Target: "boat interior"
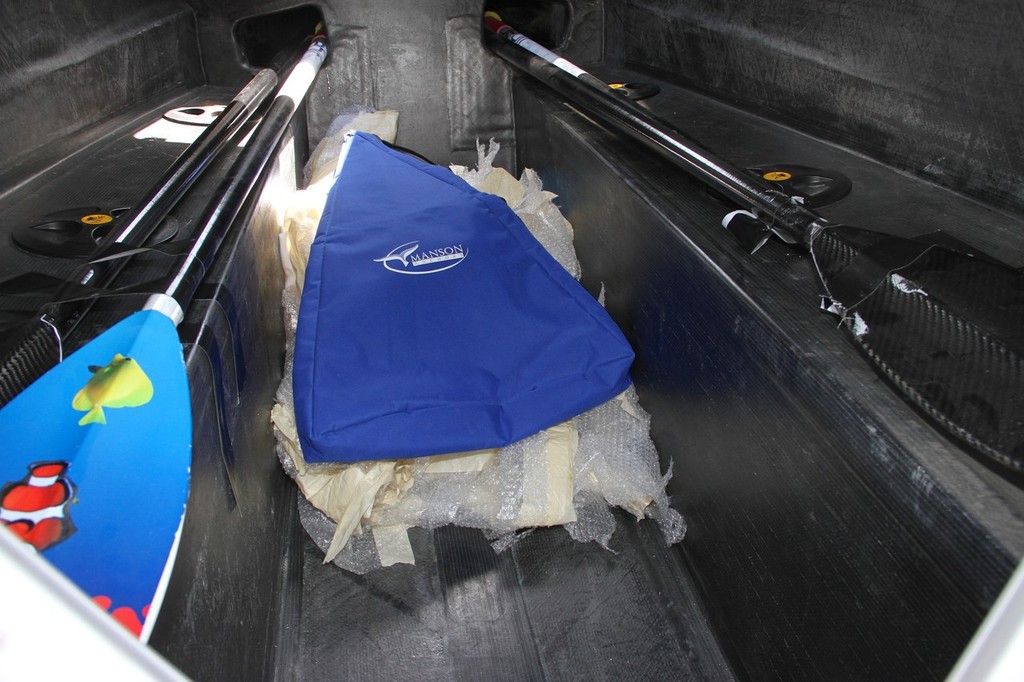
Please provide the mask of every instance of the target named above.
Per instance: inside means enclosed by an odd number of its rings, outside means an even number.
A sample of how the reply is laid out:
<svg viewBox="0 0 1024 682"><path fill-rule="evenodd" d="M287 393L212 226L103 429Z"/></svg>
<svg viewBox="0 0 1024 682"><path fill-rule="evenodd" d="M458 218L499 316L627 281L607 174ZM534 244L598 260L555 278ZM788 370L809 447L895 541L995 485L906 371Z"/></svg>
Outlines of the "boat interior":
<svg viewBox="0 0 1024 682"><path fill-rule="evenodd" d="M1024 265L1024 14L1015 2L906 1L478 0L51 0L0 4L0 212L7 216L0 239L3 280L63 280L79 269L105 234L78 216L127 212L185 148L180 121L204 117L321 24L330 44L327 59L179 324L192 404L191 481L177 556L148 647L195 680L670 680L935 680L948 676L1024 555L1024 477L956 437L904 397L821 304L821 281L806 250L773 238L751 255L721 224L735 202L494 53L480 19L486 10L603 81L617 83L636 104L741 168L797 176L826 220L902 237L942 231L1017 270ZM494 163L515 174L533 168L573 228L583 287L601 301L637 354L631 373L675 508L688 524L683 541L667 546L658 525L617 509L611 546L576 542L561 528L538 528L499 553L482 530L455 526L409 529L416 565L398 564L359 575L329 563L300 524L296 486L280 464L270 413L284 372L286 333L276 215L304 181L303 168L339 114L373 110L398 111L397 145L442 166L476 164L479 145L500 144ZM139 306L169 262L159 246L189 239L239 146L219 156L164 220L64 344L68 353ZM0 287L0 318L7 336L48 302L53 290Z"/></svg>

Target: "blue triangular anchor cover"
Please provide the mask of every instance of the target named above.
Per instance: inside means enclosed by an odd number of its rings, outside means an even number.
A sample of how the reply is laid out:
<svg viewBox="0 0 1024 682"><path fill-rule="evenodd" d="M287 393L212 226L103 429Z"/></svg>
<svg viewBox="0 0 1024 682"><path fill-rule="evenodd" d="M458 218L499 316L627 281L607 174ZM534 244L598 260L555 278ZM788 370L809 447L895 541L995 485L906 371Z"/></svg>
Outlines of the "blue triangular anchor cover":
<svg viewBox="0 0 1024 682"><path fill-rule="evenodd" d="M310 462L346 462L413 457L503 446L572 417L610 399L628 387L633 350L603 308L549 254L500 198L479 192L445 168L428 165L388 148L373 136L358 133L350 139L312 246L300 306L293 377L297 425L305 459Z"/></svg>

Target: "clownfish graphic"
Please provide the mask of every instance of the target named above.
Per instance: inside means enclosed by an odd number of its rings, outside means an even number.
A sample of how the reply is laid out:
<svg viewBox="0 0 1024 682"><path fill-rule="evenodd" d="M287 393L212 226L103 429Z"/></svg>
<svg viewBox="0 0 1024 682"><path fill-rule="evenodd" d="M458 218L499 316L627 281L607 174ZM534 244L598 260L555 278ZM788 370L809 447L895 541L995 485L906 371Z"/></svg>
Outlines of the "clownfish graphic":
<svg viewBox="0 0 1024 682"><path fill-rule="evenodd" d="M70 464L64 461L37 462L28 466L29 473L19 481L6 483L0 490L0 521L24 541L42 551L64 540L76 531L71 519L69 505L74 498L76 487L65 475Z"/></svg>
<svg viewBox="0 0 1024 682"><path fill-rule="evenodd" d="M93 375L72 400L72 406L75 410L88 412L78 423L82 426L93 423L106 424L106 417L102 408L138 407L147 403L153 398L153 386L149 378L136 361L119 353L104 367L90 366Z"/></svg>

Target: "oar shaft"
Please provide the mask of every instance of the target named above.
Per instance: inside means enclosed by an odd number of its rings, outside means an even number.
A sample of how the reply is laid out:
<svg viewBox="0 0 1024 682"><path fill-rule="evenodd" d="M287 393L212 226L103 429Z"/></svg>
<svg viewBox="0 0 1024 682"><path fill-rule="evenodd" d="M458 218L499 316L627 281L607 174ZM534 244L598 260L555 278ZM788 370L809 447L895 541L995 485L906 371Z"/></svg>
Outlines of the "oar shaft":
<svg viewBox="0 0 1024 682"><path fill-rule="evenodd" d="M262 69L235 96L218 116L176 160L147 194L124 216L118 229L109 235L98 247L96 257L101 257L112 245L137 246L142 244L206 170L242 125L265 100L277 84L277 76L271 69ZM91 262L82 268L70 282L74 285L101 287L108 285L124 267L126 259L115 259L99 262ZM69 308L54 306L48 311L48 317L62 337L66 337L91 306L90 300ZM64 298L62 288L54 297L58 303Z"/></svg>
<svg viewBox="0 0 1024 682"><path fill-rule="evenodd" d="M272 67L261 69L235 96L214 121L179 157L151 191L122 220L122 226L101 244L99 257L107 244L140 245L149 235L201 175L234 134L266 100L279 83L278 71L295 62L302 52L300 47L294 46L282 50L274 57ZM89 284L88 275L89 265L83 272L84 279L78 279L79 284Z"/></svg>
<svg viewBox="0 0 1024 682"><path fill-rule="evenodd" d="M742 206L751 209L784 240L807 246L825 220L774 187L704 148L672 125L660 119L648 110L616 92L601 80L513 29L489 12L484 21L490 49L510 64L531 75L561 94L583 110L647 146L707 184L725 194Z"/></svg>
<svg viewBox="0 0 1024 682"><path fill-rule="evenodd" d="M164 291L151 297L145 308L158 310L166 315L177 325L184 318L184 312L249 196L258 185L278 146L327 55L327 41L325 36L317 35L283 84L279 92L242 151L231 167L204 211L193 248L176 263L175 272Z"/></svg>
<svg viewBox="0 0 1024 682"><path fill-rule="evenodd" d="M182 153L154 186L124 218L122 226L106 238L97 250L97 257L113 245L140 245L208 168L241 126L264 101L277 84L277 77L273 70L262 70L244 86L209 127ZM63 288L57 292L53 303L46 305L36 319L6 343L0 363L0 406L4 405L63 358L63 342L92 307L91 299L61 306L60 301L66 298ZM100 287L108 285L124 266L124 258L86 265L70 278L66 287L85 285Z"/></svg>
<svg viewBox="0 0 1024 682"><path fill-rule="evenodd" d="M212 124L196 139L167 172L155 188L132 213L114 239L115 243L138 244L145 237L202 173L239 126L257 109L276 86L278 81L276 73L270 69L262 69L253 78L231 101Z"/></svg>

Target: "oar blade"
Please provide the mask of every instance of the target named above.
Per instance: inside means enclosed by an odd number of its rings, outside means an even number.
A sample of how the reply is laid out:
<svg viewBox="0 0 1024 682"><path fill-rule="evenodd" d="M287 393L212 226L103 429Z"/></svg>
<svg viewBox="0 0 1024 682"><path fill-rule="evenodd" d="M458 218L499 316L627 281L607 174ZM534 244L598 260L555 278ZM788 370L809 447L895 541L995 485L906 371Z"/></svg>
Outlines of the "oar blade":
<svg viewBox="0 0 1024 682"><path fill-rule="evenodd" d="M812 243L812 253L828 295L828 306L841 315L856 341L877 367L912 403L969 446L1008 467L1024 471L1024 273L930 235L919 239L903 239L844 227Z"/></svg>
<svg viewBox="0 0 1024 682"><path fill-rule="evenodd" d="M144 311L128 317L61 362L0 410L0 429L6 436L7 454L0 463L0 519L134 633L146 640L155 620L185 508L191 460L191 407L181 346L174 325L160 313Z"/></svg>

